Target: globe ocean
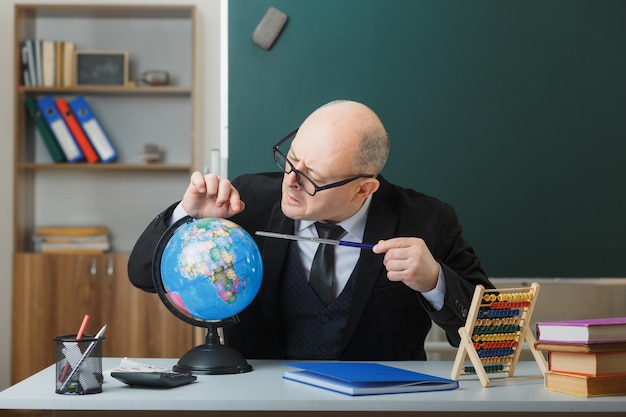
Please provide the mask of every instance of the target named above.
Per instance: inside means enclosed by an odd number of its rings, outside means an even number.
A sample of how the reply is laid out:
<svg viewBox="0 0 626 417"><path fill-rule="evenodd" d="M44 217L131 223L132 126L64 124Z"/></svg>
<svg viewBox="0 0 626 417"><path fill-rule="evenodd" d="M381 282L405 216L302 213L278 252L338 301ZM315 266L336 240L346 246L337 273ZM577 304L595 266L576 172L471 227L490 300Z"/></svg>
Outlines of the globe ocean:
<svg viewBox="0 0 626 417"><path fill-rule="evenodd" d="M231 220L212 218L193 220L184 224L176 230L163 249L161 256L160 271L161 279L166 296L174 308L194 321L218 321L235 316L249 305L259 291L263 274L263 266L260 252L253 238L242 228Z"/></svg>

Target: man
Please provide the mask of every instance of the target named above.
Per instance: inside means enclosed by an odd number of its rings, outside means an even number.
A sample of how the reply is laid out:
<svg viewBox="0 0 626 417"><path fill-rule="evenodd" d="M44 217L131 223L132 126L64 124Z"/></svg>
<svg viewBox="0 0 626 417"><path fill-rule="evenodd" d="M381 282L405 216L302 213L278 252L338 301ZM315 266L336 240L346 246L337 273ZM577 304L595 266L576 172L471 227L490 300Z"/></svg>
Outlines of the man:
<svg viewBox="0 0 626 417"><path fill-rule="evenodd" d="M274 158L284 173L244 175L231 182L212 174L193 173L183 199L157 216L138 240L129 260L129 278L134 285L147 291L154 291L151 273L152 255L159 239L171 224L186 215L196 218L215 217L230 218L254 236L257 230L318 237L316 222L343 226L341 240L376 243L372 250L340 246L335 249L335 269L331 295L317 295L318 284L308 283L317 244L309 242L256 237L265 264L263 282L256 299L239 315L240 323L224 328L226 342L248 358L370 360L425 360L424 341L433 320L445 330L449 341L457 347L459 342L458 328L464 325L476 284L493 289L472 248L463 238L455 212L450 206L426 195L390 184L379 175L387 159L389 140L383 125L375 113L363 104L351 101L334 101L316 110L293 132L274 147Z"/></svg>

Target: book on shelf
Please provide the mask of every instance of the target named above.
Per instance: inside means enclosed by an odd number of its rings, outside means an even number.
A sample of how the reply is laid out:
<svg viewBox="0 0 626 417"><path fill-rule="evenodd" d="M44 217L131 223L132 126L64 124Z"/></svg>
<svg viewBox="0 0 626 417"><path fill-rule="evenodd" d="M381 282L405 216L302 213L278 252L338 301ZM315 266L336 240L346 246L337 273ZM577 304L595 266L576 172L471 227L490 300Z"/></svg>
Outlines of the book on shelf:
<svg viewBox="0 0 626 417"><path fill-rule="evenodd" d="M62 85L65 87L72 86L74 78L74 54L76 47L75 42L69 41L65 41L63 44L62 72Z"/></svg>
<svg viewBox="0 0 626 417"><path fill-rule="evenodd" d="M23 80L23 84L28 87L36 85L36 75L34 43L32 40L26 40L22 43L21 56L22 64Z"/></svg>
<svg viewBox="0 0 626 417"><path fill-rule="evenodd" d="M296 371L286 371L283 375L284 379L290 380L341 393L354 396L363 395L386 394L448 390L457 389L459 385L457 381L380 364L356 362L300 362L298 363L286 363L287 366L301 369Z"/></svg>
<svg viewBox="0 0 626 417"><path fill-rule="evenodd" d="M537 342L553 342L586 343L619 342L626 342L626 317L618 317L616 318L607 318L541 322L536 323Z"/></svg>
<svg viewBox="0 0 626 417"><path fill-rule="evenodd" d="M63 244L70 244L93 243L97 243L104 242L108 241L108 234L97 234L99 235L83 236L54 235L34 235L33 239L48 243Z"/></svg>
<svg viewBox="0 0 626 417"><path fill-rule="evenodd" d="M22 42L22 70L24 78L24 86L31 87L43 86L48 87L69 86L73 85L74 63L74 54L76 47L75 41L60 41L44 39L27 39Z"/></svg>
<svg viewBox="0 0 626 417"><path fill-rule="evenodd" d="M95 248L73 247L68 248L56 247L51 247L49 248L43 248L38 252L48 254L90 254L94 255L103 254L109 251L99 248Z"/></svg>
<svg viewBox="0 0 626 417"><path fill-rule="evenodd" d="M626 374L626 351L607 352L597 353L585 353L558 351L548 351L548 367L550 371L565 373L572 373L594 377L598 376Z"/></svg>
<svg viewBox="0 0 626 417"><path fill-rule="evenodd" d="M552 371L547 371L545 375L544 381L546 389L559 392L587 397L622 395L626 395L626 374L602 376L593 377L569 373L564 373Z"/></svg>
<svg viewBox="0 0 626 417"><path fill-rule="evenodd" d="M103 253L111 250L108 228L104 226L41 226L36 228L33 238L35 251L45 253Z"/></svg>
<svg viewBox="0 0 626 417"><path fill-rule="evenodd" d="M23 43L20 52L22 75L22 85L28 87L31 85L29 69L27 44Z"/></svg>
<svg viewBox="0 0 626 417"><path fill-rule="evenodd" d="M103 128L97 119L90 106L83 96L78 96L68 102L70 107L95 149L101 161L106 163L114 161L118 156L117 152Z"/></svg>
<svg viewBox="0 0 626 417"><path fill-rule="evenodd" d="M55 75L54 86L63 86L63 50L64 42L60 41L54 41L55 53Z"/></svg>
<svg viewBox="0 0 626 417"><path fill-rule="evenodd" d="M31 97L25 97L25 104L27 111L34 123L51 157L54 162L62 162L66 161L64 153L56 139L56 138L43 116L35 98Z"/></svg>
<svg viewBox="0 0 626 417"><path fill-rule="evenodd" d="M35 236L54 236L77 237L83 237L103 235L109 235L109 230L107 226L101 226L97 225L91 226L72 226L50 225L48 226L37 226L35 229Z"/></svg>
<svg viewBox="0 0 626 417"><path fill-rule="evenodd" d="M74 252L77 253L104 253L110 250L110 244L108 240L106 241L98 242L76 243L55 243L41 242L38 247L38 251L42 253L70 253Z"/></svg>
<svg viewBox="0 0 626 417"><path fill-rule="evenodd" d="M42 53L42 41L38 39L34 39L35 60L36 68L35 73L37 82L33 86L43 86L43 76Z"/></svg>
<svg viewBox="0 0 626 417"><path fill-rule="evenodd" d="M43 117L47 123L64 153L65 159L69 162L78 162L84 158L83 154L67 126L57 108L54 100L52 96L45 96L37 100L37 104Z"/></svg>
<svg viewBox="0 0 626 417"><path fill-rule="evenodd" d="M51 40L42 40L41 54L43 77L43 87L55 87L55 82L56 56L55 42Z"/></svg>
<svg viewBox="0 0 626 417"><path fill-rule="evenodd" d="M87 162L94 163L99 161L98 155L89 139L86 135L71 109L70 108L68 103L65 98L58 98L55 102L61 116L65 122L74 139L80 148Z"/></svg>

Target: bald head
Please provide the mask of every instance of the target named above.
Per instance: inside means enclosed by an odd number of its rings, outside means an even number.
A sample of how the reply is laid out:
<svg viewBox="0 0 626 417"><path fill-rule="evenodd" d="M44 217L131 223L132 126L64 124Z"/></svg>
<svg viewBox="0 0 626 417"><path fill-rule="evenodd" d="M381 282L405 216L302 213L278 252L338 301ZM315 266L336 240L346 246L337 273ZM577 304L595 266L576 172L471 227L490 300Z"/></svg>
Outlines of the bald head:
<svg viewBox="0 0 626 417"><path fill-rule="evenodd" d="M337 100L324 105L312 113L303 123L300 129L314 128L321 134L332 136L337 141L336 145L352 153L351 171L355 173L378 175L386 163L389 151L389 141L387 133L378 116L367 106L358 102L346 100Z"/></svg>
<svg viewBox="0 0 626 417"><path fill-rule="evenodd" d="M321 221L337 223L353 215L362 207L367 198L379 188L381 182L373 176L379 174L387 158L389 143L384 127L374 112L362 104L350 101L335 101L317 109L303 122L292 141L286 157L294 169L283 175L281 208L284 214L292 219ZM313 195L304 191L302 184L303 180L313 182L321 191Z"/></svg>

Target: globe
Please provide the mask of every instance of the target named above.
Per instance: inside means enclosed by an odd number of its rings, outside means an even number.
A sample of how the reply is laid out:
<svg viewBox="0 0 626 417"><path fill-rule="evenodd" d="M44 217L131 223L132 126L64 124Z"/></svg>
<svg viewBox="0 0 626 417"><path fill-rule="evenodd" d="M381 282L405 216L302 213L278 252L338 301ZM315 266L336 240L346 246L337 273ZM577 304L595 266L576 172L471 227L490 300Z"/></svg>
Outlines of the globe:
<svg viewBox="0 0 626 417"><path fill-rule="evenodd" d="M253 238L240 226L229 220L217 218L192 219L187 216L170 227L157 246L153 261L153 278L156 290L166 307L179 318L191 324L207 328L206 344L194 348L183 356L174 370L210 374L246 372L252 369L239 353L220 343L217 328L238 323L237 314L244 310L254 299L260 289L263 273L263 266L260 251Z"/></svg>
<svg viewBox="0 0 626 417"><path fill-rule="evenodd" d="M192 221L181 226L173 235L163 250L160 273L165 292L172 304L182 313L198 321L213 321L233 317L247 307L255 297L261 285L263 268L260 252L254 240L243 228L228 219L206 218Z"/></svg>

